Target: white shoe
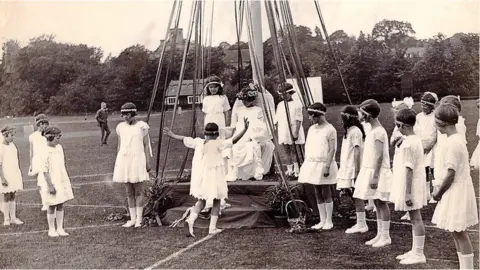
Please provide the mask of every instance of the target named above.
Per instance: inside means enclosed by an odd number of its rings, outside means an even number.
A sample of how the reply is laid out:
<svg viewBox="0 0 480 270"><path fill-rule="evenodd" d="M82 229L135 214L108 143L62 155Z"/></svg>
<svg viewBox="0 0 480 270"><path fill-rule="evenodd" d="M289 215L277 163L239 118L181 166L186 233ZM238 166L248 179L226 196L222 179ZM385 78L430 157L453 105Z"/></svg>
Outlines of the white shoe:
<svg viewBox="0 0 480 270"><path fill-rule="evenodd" d="M379 235L376 236L372 239L364 243L367 245L371 245L370 246L374 244L375 243L380 240L381 236Z"/></svg>
<svg viewBox="0 0 480 270"><path fill-rule="evenodd" d="M368 226L366 225L355 224L354 226L346 230L345 233L349 234L360 233L364 233L368 231Z"/></svg>
<svg viewBox="0 0 480 270"><path fill-rule="evenodd" d="M9 221L8 219L4 221L3 225L6 226L10 226L11 225L10 220Z"/></svg>
<svg viewBox="0 0 480 270"><path fill-rule="evenodd" d="M24 222L17 218L14 219L10 221L12 222L9 223L16 225L20 225L24 224Z"/></svg>
<svg viewBox="0 0 480 270"><path fill-rule="evenodd" d="M414 254L412 254L412 255L400 261L400 264L406 265L413 264L426 263L426 259L425 255L422 254L421 256Z"/></svg>
<svg viewBox="0 0 480 270"><path fill-rule="evenodd" d="M193 222L192 222L188 219L187 218L186 222L188 226L187 225L188 231L188 232L187 236L190 237L195 237L193 238L197 237L194 235L193 226L194 225Z"/></svg>
<svg viewBox="0 0 480 270"><path fill-rule="evenodd" d="M326 222L321 222L317 224L312 226L311 229L316 230L320 230L324 227L325 223Z"/></svg>
<svg viewBox="0 0 480 270"><path fill-rule="evenodd" d="M123 225L122 226L122 227L127 228L131 227L135 225L135 220L130 220Z"/></svg>
<svg viewBox="0 0 480 270"><path fill-rule="evenodd" d="M210 236L211 235L217 234L223 231L223 230L216 228L212 229L210 229L209 232Z"/></svg>
<svg viewBox="0 0 480 270"><path fill-rule="evenodd" d="M383 237L379 239L379 240L372 244L372 247L383 247L391 244L391 240L390 236L387 238L383 238Z"/></svg>
<svg viewBox="0 0 480 270"><path fill-rule="evenodd" d="M396 259L399 260L403 260L413 255L415 253L411 250L403 254L397 256Z"/></svg>
<svg viewBox="0 0 480 270"><path fill-rule="evenodd" d="M67 232L66 233L64 229L57 229L57 231L56 231L59 236L68 236L69 234Z"/></svg>
<svg viewBox="0 0 480 270"><path fill-rule="evenodd" d="M333 228L334 227L332 222L325 222L324 227L323 225L322 230L329 230Z"/></svg>
<svg viewBox="0 0 480 270"><path fill-rule="evenodd" d="M56 230L49 230L48 232L48 236L53 237L58 237L59 235Z"/></svg>

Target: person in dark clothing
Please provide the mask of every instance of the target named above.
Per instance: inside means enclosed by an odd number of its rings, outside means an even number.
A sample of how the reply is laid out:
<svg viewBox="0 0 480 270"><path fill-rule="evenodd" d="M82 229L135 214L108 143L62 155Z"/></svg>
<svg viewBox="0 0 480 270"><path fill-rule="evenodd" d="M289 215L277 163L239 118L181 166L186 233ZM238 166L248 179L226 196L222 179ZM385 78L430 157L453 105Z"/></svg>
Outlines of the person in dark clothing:
<svg viewBox="0 0 480 270"><path fill-rule="evenodd" d="M97 112L95 117L101 130L101 145L107 145L107 141L109 136L111 132L109 128L107 120L108 116L108 111L107 106L105 102L101 102L101 107Z"/></svg>

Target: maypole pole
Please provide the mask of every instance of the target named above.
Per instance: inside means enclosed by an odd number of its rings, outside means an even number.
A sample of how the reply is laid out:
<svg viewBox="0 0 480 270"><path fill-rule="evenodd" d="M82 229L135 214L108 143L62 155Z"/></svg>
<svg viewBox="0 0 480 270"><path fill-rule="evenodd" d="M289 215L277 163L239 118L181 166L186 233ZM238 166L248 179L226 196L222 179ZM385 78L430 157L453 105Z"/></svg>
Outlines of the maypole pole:
<svg viewBox="0 0 480 270"><path fill-rule="evenodd" d="M263 47L262 36L262 31L261 8L261 1L255 0L248 0L248 4L250 5L251 15L251 24L253 32L253 35L248 35L249 51L251 55L256 55L258 62L258 72L256 65L252 65L253 79L256 85L261 81L263 85L264 67ZM262 76L262 78L258 78L258 75ZM249 58L252 59L252 57Z"/></svg>

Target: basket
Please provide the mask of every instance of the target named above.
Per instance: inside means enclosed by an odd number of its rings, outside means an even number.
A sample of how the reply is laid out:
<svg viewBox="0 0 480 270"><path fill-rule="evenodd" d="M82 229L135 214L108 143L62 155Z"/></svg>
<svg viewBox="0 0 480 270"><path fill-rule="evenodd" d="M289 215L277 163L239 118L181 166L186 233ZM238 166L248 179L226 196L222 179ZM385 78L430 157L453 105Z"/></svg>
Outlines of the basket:
<svg viewBox="0 0 480 270"><path fill-rule="evenodd" d="M295 199L287 202L285 206L285 211L287 215L287 220L291 228L287 229L287 232L294 233L304 233L308 231L308 230L306 226L307 220L311 217L312 211L303 200ZM297 203L298 209L298 217L293 217L291 216L291 212L289 207L293 202Z"/></svg>

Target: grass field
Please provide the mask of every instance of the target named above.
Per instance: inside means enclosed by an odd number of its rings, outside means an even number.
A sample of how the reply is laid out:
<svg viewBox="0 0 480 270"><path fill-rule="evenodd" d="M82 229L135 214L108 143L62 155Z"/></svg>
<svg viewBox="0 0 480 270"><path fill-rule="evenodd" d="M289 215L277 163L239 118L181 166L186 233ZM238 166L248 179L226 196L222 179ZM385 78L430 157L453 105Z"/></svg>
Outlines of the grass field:
<svg viewBox="0 0 480 270"><path fill-rule="evenodd" d="M0 268L209 268L373 268L377 269L398 268L440 269L457 268L458 264L453 240L448 233L433 227L429 221L435 207L431 204L422 211L427 227L425 250L427 264L404 267L395 260L395 256L408 250L411 244L411 226L398 219L403 213L393 213L391 230L393 245L379 249L367 248L363 243L376 234L375 221L369 221L370 232L359 235L347 235L343 232L355 221L334 220L335 228L331 231L297 235L287 233L284 228L269 229L227 230L217 235L206 237L207 231L199 229L196 239L186 238L182 229L172 229L165 227L153 227L138 229L127 229L120 227L118 223L105 221L109 213L123 212L124 190L110 181L114 164L117 140L114 129L120 119L119 115L111 117L110 126L112 133L108 146L100 146L99 130L92 115L88 115L86 121L84 116L72 117L52 117L52 124L64 131L62 141L65 151L67 167L74 186L75 199L67 203L65 223L69 237L51 238L47 236L47 224L45 212L40 212L40 200L35 180L27 176L28 162L28 142L21 127L33 119L26 118L12 119L0 119L0 125L8 123L18 126L16 144L19 150L25 190L17 194L18 215L26 224L21 226L0 227L0 241L2 248L0 255ZM464 101L462 115L466 118L468 147L471 155L477 143L475 132L478 113L474 101ZM186 151L182 144L172 141L165 168L174 175ZM176 116L174 131L188 135L192 120L192 112L186 112ZM327 117L337 129L339 140L343 133L338 115L341 106L328 108ZM383 113L380 118L390 135L393 125L390 104L382 104ZM151 121L151 134L155 149L158 144L160 115L154 115ZM479 228L475 225L469 232L475 251L476 269L478 265ZM478 171L471 171L478 199ZM201 131L202 118L200 112L196 130ZM169 112L167 119L172 118Z"/></svg>

